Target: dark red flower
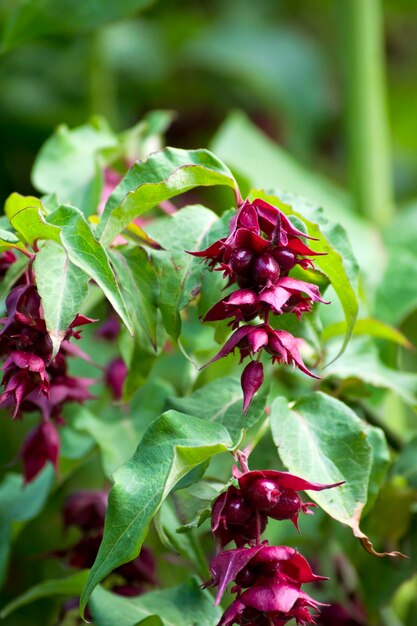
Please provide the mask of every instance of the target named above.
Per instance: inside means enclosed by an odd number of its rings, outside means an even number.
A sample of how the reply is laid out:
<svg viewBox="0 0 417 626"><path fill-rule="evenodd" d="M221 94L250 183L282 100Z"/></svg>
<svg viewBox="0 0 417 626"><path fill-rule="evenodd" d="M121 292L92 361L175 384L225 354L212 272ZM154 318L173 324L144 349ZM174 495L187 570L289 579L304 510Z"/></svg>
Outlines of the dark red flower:
<svg viewBox="0 0 417 626"><path fill-rule="evenodd" d="M332 484L323 484L311 482L289 473L270 470L257 470L240 473L235 467L234 474L238 481L240 490L245 500L258 510L277 520L290 519L298 529L298 518L300 511L310 514L309 507L315 507L315 503L303 503L297 491L303 490L320 491L342 485L344 481Z"/></svg>
<svg viewBox="0 0 417 626"><path fill-rule="evenodd" d="M0 397L0 406L9 406L13 408L13 417L17 417L22 401L31 394L47 396L49 392L49 381L44 362L42 358L29 352L14 351L5 362L3 366L4 374L1 383L5 388Z"/></svg>
<svg viewBox="0 0 417 626"><path fill-rule="evenodd" d="M267 517L264 513L256 511L243 496L241 491L232 485L224 492L219 495L214 502L212 508L212 531L218 546L221 548L233 540L237 546L242 546L248 543L259 540L260 535L265 529L267 522Z"/></svg>
<svg viewBox="0 0 417 626"><path fill-rule="evenodd" d="M245 368L242 373L241 380L241 384L244 396L243 412L245 415L254 395L262 385L264 379L262 363L255 361L251 361Z"/></svg>
<svg viewBox="0 0 417 626"><path fill-rule="evenodd" d="M17 258L15 254L12 250L7 250L0 254L0 278L3 278L9 268L17 259Z"/></svg>
<svg viewBox="0 0 417 626"><path fill-rule="evenodd" d="M326 578L314 574L307 560L298 552L294 549L286 546L269 546L267 542L248 548L240 548L222 552L213 558L210 563L210 570L213 578L206 586L218 586L218 591L215 604L219 603L227 587L231 582L235 582L234 591L240 592L245 589L273 581L276 585L287 584L300 588L302 584L327 580Z"/></svg>
<svg viewBox="0 0 417 626"><path fill-rule="evenodd" d="M111 392L115 400L121 400L123 393L123 388L126 377L128 372L127 367L125 363L121 357L117 357L107 365L105 372L105 381Z"/></svg>
<svg viewBox="0 0 417 626"><path fill-rule="evenodd" d="M29 433L23 444L21 453L24 469L24 478L26 483L31 481L38 474L49 460L56 470L59 454L60 444L58 432L53 423L47 421L42 423Z"/></svg>
<svg viewBox="0 0 417 626"><path fill-rule="evenodd" d="M65 501L63 511L63 518L65 527L75 526L85 531L101 529L104 527L104 523L107 506L108 495L106 491L98 490L85 490L71 494Z"/></svg>
<svg viewBox="0 0 417 626"><path fill-rule="evenodd" d="M288 332L283 330L276 330L267 324L260 324L256 326L250 325L242 326L235 331L219 352L207 365L227 356L236 349L240 350L241 362L246 357L254 355L263 348L271 355L273 362L289 364L294 364L303 372L314 378L320 378L307 369L300 356L297 344L299 340Z"/></svg>

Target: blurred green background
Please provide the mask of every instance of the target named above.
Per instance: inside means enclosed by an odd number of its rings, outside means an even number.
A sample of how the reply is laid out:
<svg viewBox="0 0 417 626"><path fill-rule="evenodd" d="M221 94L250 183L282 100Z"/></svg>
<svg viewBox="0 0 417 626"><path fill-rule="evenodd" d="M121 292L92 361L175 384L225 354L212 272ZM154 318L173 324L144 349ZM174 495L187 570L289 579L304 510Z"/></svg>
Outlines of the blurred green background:
<svg viewBox="0 0 417 626"><path fill-rule="evenodd" d="M30 171L36 152L58 124L80 125L92 114L104 114L116 130L132 126L145 112L155 108L169 108L177 114L168 136L168 143L185 147L199 147L206 144L232 109L241 109L265 132L306 165L322 172L347 186L345 131L343 121L343 63L348 50L340 43L344 17L342 3L332 0L267 0L257 3L246 0L210 0L195 2L190 0L144 1L103 2L99 14L95 13L92 1L79 3L79 15L67 1L18 3L14 0L1 0L0 11L4 32L3 54L0 59L1 196L5 196L12 191L30 192ZM383 3L386 34L385 41L388 69L388 101L396 195L400 202L417 197L417 117L414 110L417 97L417 6L413 0L390 0ZM24 4L26 9L16 16L16 8Z"/></svg>

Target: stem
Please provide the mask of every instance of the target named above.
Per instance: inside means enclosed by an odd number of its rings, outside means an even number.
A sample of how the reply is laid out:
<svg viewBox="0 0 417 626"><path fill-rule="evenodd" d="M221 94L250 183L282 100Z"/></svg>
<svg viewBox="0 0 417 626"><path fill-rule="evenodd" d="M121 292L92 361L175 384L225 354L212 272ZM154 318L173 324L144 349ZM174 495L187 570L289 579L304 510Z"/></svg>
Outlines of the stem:
<svg viewBox="0 0 417 626"><path fill-rule="evenodd" d="M380 227L385 226L393 217L393 195L389 143L389 131L386 99L384 38L381 0L339 0L340 12L340 28L342 37L347 108L348 155L351 186L356 208Z"/></svg>
<svg viewBox="0 0 417 626"><path fill-rule="evenodd" d="M90 70L89 74L90 80L90 105L92 115L103 115L114 127L118 127L119 119L117 101L117 86L114 74L108 62L108 54L106 54L107 43L106 38L106 29L99 31L91 36L90 61Z"/></svg>

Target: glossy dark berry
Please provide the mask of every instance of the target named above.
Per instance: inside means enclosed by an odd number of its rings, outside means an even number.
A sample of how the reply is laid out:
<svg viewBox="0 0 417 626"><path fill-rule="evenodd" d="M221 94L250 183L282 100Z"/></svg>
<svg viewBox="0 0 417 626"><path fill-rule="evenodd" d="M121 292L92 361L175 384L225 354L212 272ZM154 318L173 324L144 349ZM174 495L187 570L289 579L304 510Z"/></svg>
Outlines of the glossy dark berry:
<svg viewBox="0 0 417 626"><path fill-rule="evenodd" d="M250 503L260 511L268 511L276 505L280 499L281 491L274 481L264 478L260 478L254 481L245 492L245 496Z"/></svg>
<svg viewBox="0 0 417 626"><path fill-rule="evenodd" d="M277 281L280 275L280 267L278 262L268 253L264 253L255 260L253 264L253 278L257 285L262 286L272 285Z"/></svg>
<svg viewBox="0 0 417 626"><path fill-rule="evenodd" d="M281 273L287 272L291 270L295 265L297 260L295 254L289 250L282 249L274 253L274 257L278 263L281 271Z"/></svg>
<svg viewBox="0 0 417 626"><path fill-rule="evenodd" d="M250 251L243 249L235 249L232 253L230 260L230 265L233 271L237 274L245 274L249 269L254 257Z"/></svg>
<svg viewBox="0 0 417 626"><path fill-rule="evenodd" d="M282 489L280 498L277 504L273 508L268 511L268 515L274 519L278 520L291 519L297 515L301 508L301 498L296 492L291 489Z"/></svg>
<svg viewBox="0 0 417 626"><path fill-rule="evenodd" d="M252 586L256 580L256 574L253 569L249 567L246 567L240 571L237 575L235 579L236 584L243 588L247 588Z"/></svg>
<svg viewBox="0 0 417 626"><path fill-rule="evenodd" d="M253 513L252 509L249 504L242 499L236 498L230 501L225 509L224 513L226 517L228 524L233 525L244 525Z"/></svg>

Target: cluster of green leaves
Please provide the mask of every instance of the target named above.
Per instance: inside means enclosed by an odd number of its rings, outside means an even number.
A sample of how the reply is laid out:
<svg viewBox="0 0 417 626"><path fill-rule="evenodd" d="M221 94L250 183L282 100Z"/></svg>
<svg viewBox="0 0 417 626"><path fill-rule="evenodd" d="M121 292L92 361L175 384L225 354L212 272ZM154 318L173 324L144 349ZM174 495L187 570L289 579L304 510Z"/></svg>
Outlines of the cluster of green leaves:
<svg viewBox="0 0 417 626"><path fill-rule="evenodd" d="M282 467L315 482L346 481L339 489L309 494L331 518L351 528L370 553L377 554L366 534L371 532L379 551L393 550L409 529L394 538L373 523L386 493L395 493L396 475L413 487L414 469L408 479L410 449L399 452L401 432L391 433L390 443L398 456L394 467L384 431L390 432L392 425L379 420L379 409L389 389L414 408L416 404L417 375L397 371L383 361L376 340L407 346L405 336L385 322L374 321L372 308L356 319L366 304L358 296L358 285L371 290L353 255L345 228L339 222L338 206L349 233L369 234L368 224L343 214L344 199L326 183L307 174L258 133L240 116L233 116L214 141L214 149L236 173L210 151L166 148L145 158L147 138L158 136L168 118L157 112L129 133L118 137L100 120L71 131L62 127L44 146L34 167L34 182L45 195L41 199L13 194L7 199L1 234L2 248L35 255L34 267L48 330L57 350L70 322L78 311L106 317L105 297L124 324L118 347L129 369L124 388L124 405L111 405L104 387L98 387L97 400L78 411L67 411L68 424L63 429L63 478L77 486L77 471L83 473L99 454L99 477L113 480L103 541L91 572L41 582L4 608L3 616L38 598L81 594L82 610L88 601L96 626L143 623L184 624L214 624L219 615L193 578L172 589L150 592L134 600L119 597L100 585L114 569L137 556L146 538L175 552L203 579L207 574L201 547L207 536L207 508L230 476L231 455L239 446L252 445L254 466ZM200 373L197 368L211 357L228 329L202 326L197 316L221 296L218 273L209 273L187 250L203 249L227 232L233 196L265 197L315 238L315 250L328 253L317 258L316 269L301 274L331 295L332 304L305 316L303 323L281 316L277 324L308 341L311 351L305 355L323 376L318 384L283 368L268 368L266 384L245 417L242 413L238 363L231 357ZM0 502L18 498L2 521L7 547L15 524L37 514L51 486L44 474L36 486L37 510L29 512L11 489L14 479L7 476ZM200 204L183 207L166 215L158 207L196 189L203 200L205 187L216 187L214 211ZM331 545L350 545L350 536L317 516L325 527L307 527L306 542L319 542L323 532ZM82 347L102 367L109 355L97 349L97 339L88 334ZM120 173L120 179L101 210L107 168ZM377 251L361 246L354 236L352 240L361 267ZM278 188L276 179L318 203L322 210ZM411 570L407 564L388 589L391 595ZM367 571L367 562L354 546L350 548L357 567ZM262 439L263 454L258 462L256 444ZM12 279L13 265L4 279L7 286ZM143 157L130 165L132 156ZM408 509L414 500L409 492ZM61 503L63 493L54 496Z"/></svg>

